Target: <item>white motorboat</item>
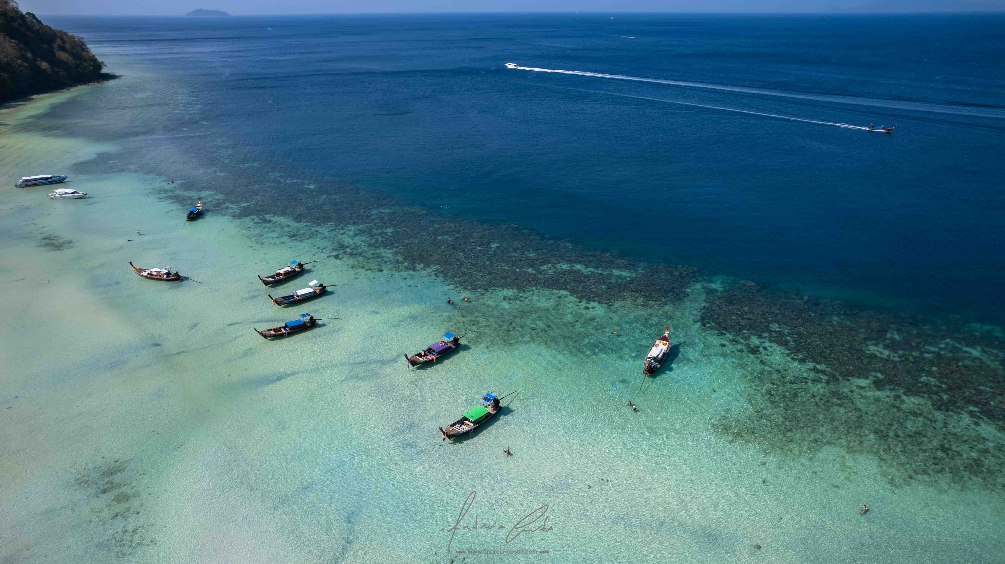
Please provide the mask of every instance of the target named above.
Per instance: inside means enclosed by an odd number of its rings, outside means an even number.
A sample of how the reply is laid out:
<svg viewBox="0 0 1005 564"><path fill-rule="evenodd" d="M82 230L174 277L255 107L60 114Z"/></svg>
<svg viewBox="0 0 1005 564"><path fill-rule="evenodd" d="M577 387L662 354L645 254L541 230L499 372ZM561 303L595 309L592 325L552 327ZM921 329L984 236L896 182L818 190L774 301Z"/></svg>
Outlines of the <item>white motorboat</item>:
<svg viewBox="0 0 1005 564"><path fill-rule="evenodd" d="M19 188L33 186L47 185L61 183L65 181L68 177L65 175L37 175L31 176L23 177L14 185Z"/></svg>
<svg viewBox="0 0 1005 564"><path fill-rule="evenodd" d="M670 349L669 340L669 325L664 334L656 339L646 357L644 361L643 373L646 377L654 375L666 358Z"/></svg>
<svg viewBox="0 0 1005 564"><path fill-rule="evenodd" d="M505 63L506 68L513 69L514 69L518 68L518 65L514 63Z"/></svg>
<svg viewBox="0 0 1005 564"><path fill-rule="evenodd" d="M48 195L49 199L62 198L70 198L77 199L86 197L87 193L80 192L72 189L62 188L58 188Z"/></svg>
<svg viewBox="0 0 1005 564"><path fill-rule="evenodd" d="M869 131L879 132L886 133L892 133L896 126L881 126L878 128L871 124L868 128Z"/></svg>

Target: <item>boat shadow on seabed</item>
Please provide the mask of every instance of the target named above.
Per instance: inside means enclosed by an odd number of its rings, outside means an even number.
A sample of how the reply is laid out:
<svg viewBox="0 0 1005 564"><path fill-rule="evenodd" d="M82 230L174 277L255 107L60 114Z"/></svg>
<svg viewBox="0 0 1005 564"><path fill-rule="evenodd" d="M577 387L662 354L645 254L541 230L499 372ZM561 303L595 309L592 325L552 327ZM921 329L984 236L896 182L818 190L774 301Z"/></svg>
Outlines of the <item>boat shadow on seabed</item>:
<svg viewBox="0 0 1005 564"><path fill-rule="evenodd" d="M650 376L645 376L639 388L640 393L645 387L646 382L649 382L651 387L653 381L657 378L664 372L673 372L673 362L679 357L681 346L686 343L683 341L667 349L667 357L657 370Z"/></svg>
<svg viewBox="0 0 1005 564"><path fill-rule="evenodd" d="M681 346L686 343L683 341L670 347L667 352L667 356L663 363L661 364L659 369L650 377L655 378L663 371L673 372L673 362L679 357Z"/></svg>

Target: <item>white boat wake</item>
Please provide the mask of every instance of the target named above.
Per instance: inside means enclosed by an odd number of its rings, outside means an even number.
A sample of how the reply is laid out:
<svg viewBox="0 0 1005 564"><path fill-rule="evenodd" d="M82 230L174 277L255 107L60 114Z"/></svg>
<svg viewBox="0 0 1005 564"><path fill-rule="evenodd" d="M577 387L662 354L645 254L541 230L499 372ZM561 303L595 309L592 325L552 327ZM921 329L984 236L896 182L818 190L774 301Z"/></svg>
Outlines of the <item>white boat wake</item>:
<svg viewBox="0 0 1005 564"><path fill-rule="evenodd" d="M1005 119L1005 109L962 107L920 102L876 99L847 96L803 93L685 81L630 76L571 70L551 69L519 66L514 63L505 63L507 69L581 76L608 79L661 84L681 87L705 89L726 92L730 92L834 103L858 105L892 109L897 109L959 115ZM770 116L829 125L847 126L849 125L772 115ZM870 130L866 127L849 126L849 127ZM728 108L716 108L731 111L741 111ZM743 112L760 115L756 112Z"/></svg>
<svg viewBox="0 0 1005 564"><path fill-rule="evenodd" d="M719 106L680 101L603 91L580 89L571 89L600 94L658 102L717 110L786 120L845 128L850 129L886 133L892 132L892 128L887 130L843 123L826 121L776 114Z"/></svg>

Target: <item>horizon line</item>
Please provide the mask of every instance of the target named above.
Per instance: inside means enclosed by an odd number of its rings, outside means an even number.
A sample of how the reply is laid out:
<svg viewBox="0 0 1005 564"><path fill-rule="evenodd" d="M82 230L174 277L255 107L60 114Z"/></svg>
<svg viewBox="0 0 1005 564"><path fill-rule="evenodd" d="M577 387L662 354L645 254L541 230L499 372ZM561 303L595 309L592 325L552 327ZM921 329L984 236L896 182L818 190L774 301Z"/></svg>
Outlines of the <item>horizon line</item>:
<svg viewBox="0 0 1005 564"><path fill-rule="evenodd" d="M797 16L813 15L834 16L865 15L958 15L1005 14L1005 7L998 9L962 10L881 11L846 11L842 10L810 11L685 11L652 10L648 11L613 11L591 10L547 11L494 11L490 10L474 11L418 11L414 12L380 11L280 13L269 13L237 14L226 12L228 16L189 16L185 13L175 14L147 14L61 13L35 14L41 17L62 16L113 17L189 17L201 19L236 17L318 16L333 15L349 16L354 15L477 15L565 15L588 14L663 15L709 15L730 16L788 15Z"/></svg>

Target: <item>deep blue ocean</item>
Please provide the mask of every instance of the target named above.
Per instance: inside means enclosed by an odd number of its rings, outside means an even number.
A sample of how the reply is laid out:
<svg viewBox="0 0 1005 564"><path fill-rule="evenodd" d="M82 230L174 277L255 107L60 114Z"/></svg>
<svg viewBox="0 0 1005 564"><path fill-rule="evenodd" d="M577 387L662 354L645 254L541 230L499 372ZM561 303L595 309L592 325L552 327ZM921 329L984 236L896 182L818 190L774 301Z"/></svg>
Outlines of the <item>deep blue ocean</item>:
<svg viewBox="0 0 1005 564"><path fill-rule="evenodd" d="M342 185L477 222L513 224L590 249L613 251L640 261L695 265L704 276L727 275L811 293L941 315L953 313L997 323L1005 322L1005 15L850 16L744 16L591 14L587 15L434 15L190 18L42 18L48 24L81 35L112 72L149 71L187 96L163 128L183 150L198 154L206 143L228 143L235 158L220 167L257 165L261 176L299 170L322 190ZM138 98L110 121L149 115L166 107ZM505 62L529 68L610 75L596 76L505 68ZM863 129L871 124L897 126L890 135ZM230 186L233 201L240 201L240 186ZM226 190L226 176L212 183Z"/></svg>

